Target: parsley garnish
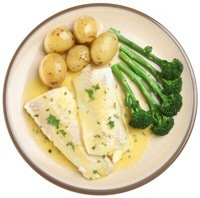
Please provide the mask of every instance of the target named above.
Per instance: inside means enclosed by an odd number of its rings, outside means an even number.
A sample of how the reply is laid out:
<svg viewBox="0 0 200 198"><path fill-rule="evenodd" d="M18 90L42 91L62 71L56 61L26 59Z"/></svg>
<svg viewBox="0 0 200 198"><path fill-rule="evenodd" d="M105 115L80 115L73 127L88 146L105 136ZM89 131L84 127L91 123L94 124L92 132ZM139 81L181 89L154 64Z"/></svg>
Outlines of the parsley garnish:
<svg viewBox="0 0 200 198"><path fill-rule="evenodd" d="M75 151L75 147L74 143L70 141L70 142L67 143L66 146L71 146L72 150Z"/></svg>
<svg viewBox="0 0 200 198"><path fill-rule="evenodd" d="M115 125L114 121L110 120L109 121L107 124L111 129L115 127Z"/></svg>
<svg viewBox="0 0 200 198"><path fill-rule="evenodd" d="M99 90L97 89L101 89L100 88L99 84L95 84L97 85L92 85L91 88L87 89L84 90L87 92L87 93L90 99L93 100L95 99L94 95L94 91Z"/></svg>
<svg viewBox="0 0 200 198"><path fill-rule="evenodd" d="M96 99L94 97L94 93L93 89L88 89L84 90L86 91L90 99L92 100Z"/></svg>
<svg viewBox="0 0 200 198"><path fill-rule="evenodd" d="M47 125L48 124L54 126L58 129L60 124L60 120L55 117L54 115L50 114L49 117L46 118Z"/></svg>
<svg viewBox="0 0 200 198"><path fill-rule="evenodd" d="M66 132L64 130L61 130L57 131L57 134L60 134L58 133L62 134L65 138Z"/></svg>
<svg viewBox="0 0 200 198"><path fill-rule="evenodd" d="M101 88L100 87L99 84L95 84L97 85L92 85L93 90L97 90Z"/></svg>
<svg viewBox="0 0 200 198"><path fill-rule="evenodd" d="M99 172L97 170L93 170L93 174L97 174Z"/></svg>

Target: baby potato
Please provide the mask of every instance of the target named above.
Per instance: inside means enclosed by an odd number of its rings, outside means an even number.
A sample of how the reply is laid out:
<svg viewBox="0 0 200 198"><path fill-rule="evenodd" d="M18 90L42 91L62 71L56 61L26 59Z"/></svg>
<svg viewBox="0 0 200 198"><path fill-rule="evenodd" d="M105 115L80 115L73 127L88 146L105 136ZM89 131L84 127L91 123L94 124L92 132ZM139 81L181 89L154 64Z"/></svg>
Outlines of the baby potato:
<svg viewBox="0 0 200 198"><path fill-rule="evenodd" d="M45 38L44 43L44 48L47 54L48 53L53 53L51 52L59 53L63 53L65 52L73 46L75 42L75 39L73 35L70 30L66 27L64 26L60 26L62 27L59 27L50 32Z"/></svg>
<svg viewBox="0 0 200 198"><path fill-rule="evenodd" d="M93 41L90 51L92 60L96 65L104 65L111 61L112 59L115 55L117 51L118 47L118 39L113 33L107 32L105 32L101 34Z"/></svg>
<svg viewBox="0 0 200 198"><path fill-rule="evenodd" d="M85 67L90 61L90 55L89 48L87 46L83 45L77 45L73 47L68 51L68 53L66 59L67 66L70 71L75 72L79 71Z"/></svg>
<svg viewBox="0 0 200 198"><path fill-rule="evenodd" d="M86 43L90 43L96 38L97 32L97 26L96 22L94 18L90 16L83 16L79 18L75 21L75 22L73 26L73 32L78 42L82 44Z"/></svg>
<svg viewBox="0 0 200 198"><path fill-rule="evenodd" d="M67 70L66 62L65 61L61 55L54 53L50 53L43 58L39 67L39 75L42 82L46 85L50 87L56 87L60 85L64 80L66 76Z"/></svg>

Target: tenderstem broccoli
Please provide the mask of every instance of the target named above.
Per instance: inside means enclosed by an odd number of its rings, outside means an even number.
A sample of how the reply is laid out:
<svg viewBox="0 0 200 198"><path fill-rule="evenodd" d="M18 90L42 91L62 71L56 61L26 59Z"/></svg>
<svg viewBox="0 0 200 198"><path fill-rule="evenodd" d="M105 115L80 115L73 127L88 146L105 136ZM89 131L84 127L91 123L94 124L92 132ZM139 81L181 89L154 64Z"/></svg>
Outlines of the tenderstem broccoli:
<svg viewBox="0 0 200 198"><path fill-rule="evenodd" d="M151 112L151 114L153 118L153 122L151 128L154 134L163 136L164 135L168 134L171 129L173 128L174 124L174 119L171 117L167 117L160 112L160 110L159 106L155 101L151 95L149 91L143 82L142 78L140 77L128 67L124 64L122 63L120 63L112 67L112 70L116 70L119 69L128 75L132 81L134 81L145 97L149 105ZM118 72L114 72L117 78L119 74Z"/></svg>
<svg viewBox="0 0 200 198"><path fill-rule="evenodd" d="M166 60L163 60L157 57L156 55L152 54L152 48L151 46L147 46L144 48L143 48L138 45L121 34L120 32L113 28L110 28L109 31L110 32L114 33L118 38L120 42L121 42L133 49L150 60L157 64L161 69L161 76L165 79L169 80L173 80L178 78L180 77L183 70L183 65L181 61L175 58L170 62Z"/></svg>
<svg viewBox="0 0 200 198"><path fill-rule="evenodd" d="M125 93L125 105L130 108L131 112L131 117L129 123L129 125L135 128L141 128L143 129L149 126L153 121L152 115L151 115L150 111L146 111L142 109L139 103L130 87L125 78L122 74L117 65L113 65L112 67L112 71L115 75L122 86Z"/></svg>
<svg viewBox="0 0 200 198"><path fill-rule="evenodd" d="M142 57L126 46L122 44L120 47L120 50L124 51L127 55L138 63L149 71L163 87L163 88L162 92L167 95L174 93L180 93L182 88L182 78L180 77L174 80L167 80L163 78L160 72Z"/></svg>
<svg viewBox="0 0 200 198"><path fill-rule="evenodd" d="M163 114L169 117L176 115L180 110L182 106L182 98L180 94L174 94L166 95L162 93L162 90L156 81L155 81L148 75L144 69L139 66L137 62L131 59L125 52L121 51L120 50L119 56L134 72L147 82L161 101L160 110Z"/></svg>

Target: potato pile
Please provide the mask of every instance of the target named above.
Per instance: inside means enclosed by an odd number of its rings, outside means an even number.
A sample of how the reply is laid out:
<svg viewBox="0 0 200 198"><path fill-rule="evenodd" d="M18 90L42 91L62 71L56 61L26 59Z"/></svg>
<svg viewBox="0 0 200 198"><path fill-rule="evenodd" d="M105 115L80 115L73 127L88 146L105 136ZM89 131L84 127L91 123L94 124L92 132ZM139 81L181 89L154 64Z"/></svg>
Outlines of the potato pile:
<svg viewBox="0 0 200 198"><path fill-rule="evenodd" d="M42 60L39 67L39 74L40 78L44 84L50 87L56 87L60 85L64 80L69 69L72 72L77 72L81 70L90 63L93 62L95 65L100 66L104 65L110 62L115 55L117 51L118 45L118 41L117 37L113 34L109 32L105 32L101 34L97 37L97 24L94 18L90 16L82 16L75 21L73 25L72 31L65 26L60 26L53 30L45 37L44 44L44 49L47 54ZM64 59L62 55L66 55Z"/></svg>

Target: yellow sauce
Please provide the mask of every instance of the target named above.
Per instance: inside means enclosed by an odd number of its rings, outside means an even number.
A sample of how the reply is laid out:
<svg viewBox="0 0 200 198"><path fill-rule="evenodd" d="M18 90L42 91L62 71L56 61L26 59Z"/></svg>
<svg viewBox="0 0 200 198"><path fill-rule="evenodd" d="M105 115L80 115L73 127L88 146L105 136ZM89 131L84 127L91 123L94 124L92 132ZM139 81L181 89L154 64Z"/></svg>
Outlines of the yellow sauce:
<svg viewBox="0 0 200 198"><path fill-rule="evenodd" d="M143 130L141 129L134 129L130 127L129 126L129 130L130 136L132 140L132 147L125 154L124 153L122 158L117 164L116 169L118 170L122 168L127 168L136 164L142 157L145 151L148 147L149 142L152 136L151 132L149 128ZM30 129L30 132L32 136L43 152L44 152L51 157L54 161L58 163L62 166L68 167L74 170L74 171L78 171L74 165L53 145L41 131L39 127L35 124L32 118L24 111L24 116L27 123L27 125ZM28 82L24 90L23 101L25 103L29 100L30 100L44 93L50 89L44 85L43 85L38 76ZM80 74L78 73L74 73L68 72L67 76L65 80L62 85L62 86L66 86L72 93L74 93L74 89L72 85L72 79L78 75Z"/></svg>

